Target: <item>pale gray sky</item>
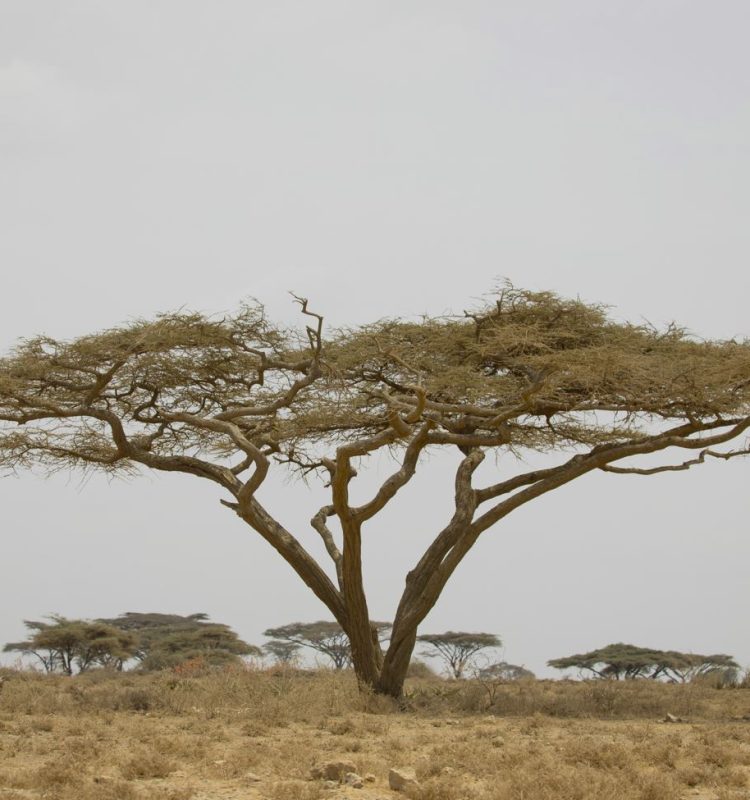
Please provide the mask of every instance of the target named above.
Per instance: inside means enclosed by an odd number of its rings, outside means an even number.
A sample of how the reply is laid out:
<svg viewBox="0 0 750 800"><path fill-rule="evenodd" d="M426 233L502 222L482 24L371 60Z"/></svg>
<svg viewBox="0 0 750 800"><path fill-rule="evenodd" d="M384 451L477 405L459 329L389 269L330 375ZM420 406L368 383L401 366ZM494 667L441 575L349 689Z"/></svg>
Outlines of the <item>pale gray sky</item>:
<svg viewBox="0 0 750 800"><path fill-rule="evenodd" d="M750 7L746 2L665 0L539 0L535 2L356 2L141 0L4 0L0 10L0 344L5 351L17 337L42 332L64 338L183 305L209 311L232 309L242 297L257 296L283 321L295 318L287 289L309 295L333 324L465 308L505 275L519 285L610 303L616 316L662 323L675 318L703 336L747 337L750 239L750 53L746 44ZM747 512L749 463L732 462L650 479L597 474L527 507L479 542L423 628L495 631L505 639L505 658L542 672L546 659L620 640L685 650L733 653L750 665ZM258 644L264 627L328 615L290 570L218 503L217 491L187 477L153 475L126 483L25 475L0 481L4 551L0 569L0 643L23 636L22 620L54 611L70 616L108 616L127 610L206 611ZM369 581L374 617L391 615L407 569L445 516L449 460L438 459L368 535ZM303 488L278 482L264 496L311 543L307 519L318 506Z"/></svg>

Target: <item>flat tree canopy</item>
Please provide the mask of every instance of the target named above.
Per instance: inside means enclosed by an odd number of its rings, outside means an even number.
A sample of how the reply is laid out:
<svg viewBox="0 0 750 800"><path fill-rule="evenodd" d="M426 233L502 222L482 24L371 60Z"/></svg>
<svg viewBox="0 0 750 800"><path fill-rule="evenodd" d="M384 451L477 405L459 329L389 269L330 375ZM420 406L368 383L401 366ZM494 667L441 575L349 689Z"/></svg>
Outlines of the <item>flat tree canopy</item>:
<svg viewBox="0 0 750 800"><path fill-rule="evenodd" d="M270 637L275 644L269 643L269 647L279 652L281 644L298 648L306 647L324 655L330 659L335 669L339 670L351 665L351 649L348 637L340 624L334 621L318 621L309 623L293 623L265 630L263 635Z"/></svg>
<svg viewBox="0 0 750 800"><path fill-rule="evenodd" d="M522 680L533 680L537 676L530 670L521 665L512 664L504 661L500 661L481 668L478 672L478 676L480 680L502 682L508 682Z"/></svg>
<svg viewBox="0 0 750 800"><path fill-rule="evenodd" d="M559 669L577 668L602 678L631 679L642 677L655 679L662 678L678 682L686 682L698 677L710 675L736 675L739 665L732 656L724 654L705 655L675 651L671 650L667 651L621 643L616 643L585 653L550 660L547 665Z"/></svg>
<svg viewBox="0 0 750 800"><path fill-rule="evenodd" d="M476 633L448 631L440 634L427 634L418 636L416 640L428 646L428 650L423 654L433 657L442 658L451 676L456 679L463 678L466 670L478 653L486 649L499 647L503 644L498 636L488 633Z"/></svg>
<svg viewBox="0 0 750 800"><path fill-rule="evenodd" d="M298 651L301 649L302 645L294 641L287 641L279 639L273 639L262 645L262 651L274 658L277 664L287 665L291 665L296 663L298 656Z"/></svg>
<svg viewBox="0 0 750 800"><path fill-rule="evenodd" d="M234 316L213 317L184 312L138 321L68 342L42 336L24 340L0 364L0 465L10 471L40 465L50 469L95 468L113 473L152 469L181 472L213 482L222 490L225 505L277 550L324 604L349 637L358 678L377 691L399 696L420 625L457 566L482 534L522 505L593 471L647 475L690 468L712 458L727 459L749 452L741 439L750 426L750 344L746 341L704 341L673 325L664 330L609 320L604 307L507 286L487 306L462 316L382 321L324 335L323 318L299 300L308 324L301 335L272 324L259 304L244 305ZM366 525L409 483L426 451L447 447L457 454L453 513L408 574L386 653L371 626L362 577L361 548ZM295 533L265 509L259 491L272 467L319 475L330 490L330 500L310 516L331 560L319 565ZM488 452L516 454L524 450L542 451L558 458L551 467L506 474L507 457L495 483L474 486L474 474ZM353 506L349 489L369 455L386 447L400 463L368 501ZM626 460L670 449L689 453L654 466ZM740 440L733 450L720 447Z"/></svg>
<svg viewBox="0 0 750 800"><path fill-rule="evenodd" d="M350 666L352 662L352 653L349 637L338 622L325 620L309 623L292 623L264 631L264 635L273 638L264 648L280 661L290 661L294 651L289 651L290 647L298 648L307 647L328 657L336 670ZM391 624L382 622L371 622L370 627L381 639L389 634Z"/></svg>
<svg viewBox="0 0 750 800"><path fill-rule="evenodd" d="M199 657L208 667L240 662L241 656L262 656L260 648L245 642L227 625L209 622L207 613L197 613L185 616L175 614L128 612L117 617L98 621L132 634L135 638L136 646L133 655L138 661L140 669L146 671L173 667Z"/></svg>
<svg viewBox="0 0 750 800"><path fill-rule="evenodd" d="M5 652L17 652L35 656L48 673L61 672L67 675L72 675L75 667L81 673L96 667L122 669L124 662L133 656L136 650L137 640L133 634L99 620L71 620L59 615L50 615L47 622L26 620L24 624L31 633L26 641L7 643L3 648Z"/></svg>

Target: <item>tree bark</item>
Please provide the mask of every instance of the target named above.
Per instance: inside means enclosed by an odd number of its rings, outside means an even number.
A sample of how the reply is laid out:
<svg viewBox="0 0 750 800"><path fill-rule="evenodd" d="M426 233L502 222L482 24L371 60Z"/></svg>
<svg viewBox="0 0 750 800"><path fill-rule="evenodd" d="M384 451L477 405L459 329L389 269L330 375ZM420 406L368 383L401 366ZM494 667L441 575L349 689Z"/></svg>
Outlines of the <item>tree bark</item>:
<svg viewBox="0 0 750 800"><path fill-rule="evenodd" d="M388 654L383 663L378 680L373 687L376 693L399 699L403 696L403 689L415 644L417 632L416 627L399 640L399 644L394 648L389 648Z"/></svg>

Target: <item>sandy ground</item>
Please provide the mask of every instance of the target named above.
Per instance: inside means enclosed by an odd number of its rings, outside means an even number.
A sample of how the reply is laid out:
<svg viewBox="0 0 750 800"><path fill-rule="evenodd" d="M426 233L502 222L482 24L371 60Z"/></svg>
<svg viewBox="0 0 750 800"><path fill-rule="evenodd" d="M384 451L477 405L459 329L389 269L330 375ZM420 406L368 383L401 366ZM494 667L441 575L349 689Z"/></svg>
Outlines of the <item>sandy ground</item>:
<svg viewBox="0 0 750 800"><path fill-rule="evenodd" d="M0 731L0 799L81 797L102 800L158 797L164 800L248 800L255 798L311 800L320 797L372 800L402 796L388 788L389 768L406 767L416 771L425 799L491 798L519 800L550 798L641 798L645 800L750 798L750 723L676 723L633 721L559 720L537 716L526 719L483 717L425 719L399 715L350 714L309 723L292 723L278 727L206 719L200 714L175 716L123 713L74 718L45 716L4 717ZM312 766L334 760L351 761L361 777L370 776L362 788L331 786L308 777Z"/></svg>
<svg viewBox="0 0 750 800"><path fill-rule="evenodd" d="M609 682L530 681L489 687L475 681L451 682L432 679L409 685L408 712L389 701L359 692L352 675L331 672L307 673L232 669L189 677L169 673L61 676L8 673L0 698L0 800L249 800L392 799L405 796L389 788L389 769L412 769L421 787L411 795L426 800L750 800L750 690L720 690L698 685L670 686L651 681ZM361 788L310 778L313 767L333 761L346 761L363 780ZM664 722L667 712L684 721Z"/></svg>

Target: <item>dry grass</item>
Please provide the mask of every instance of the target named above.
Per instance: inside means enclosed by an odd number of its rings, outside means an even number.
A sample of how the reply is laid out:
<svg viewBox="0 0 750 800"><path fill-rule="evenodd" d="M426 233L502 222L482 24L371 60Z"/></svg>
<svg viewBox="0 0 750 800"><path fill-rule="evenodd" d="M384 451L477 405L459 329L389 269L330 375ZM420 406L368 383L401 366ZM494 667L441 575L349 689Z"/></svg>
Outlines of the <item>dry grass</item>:
<svg viewBox="0 0 750 800"><path fill-rule="evenodd" d="M43 798L58 800L205 800L216 798L291 800L355 797L370 800L399 796L387 789L388 768L403 765L415 770L422 786L420 800L676 800L680 798L731 800L750 798L750 690L719 690L703 686L668 686L645 682L613 683L528 682L500 685L419 680L411 683L406 713L384 699L360 695L348 674L245 671L228 671L202 676L90 674L71 679L11 672L0 697L0 800ZM334 758L353 762L360 774L375 776L363 789L340 787L332 790L308 778L311 765ZM686 718L684 724L661 723L667 712Z"/></svg>

